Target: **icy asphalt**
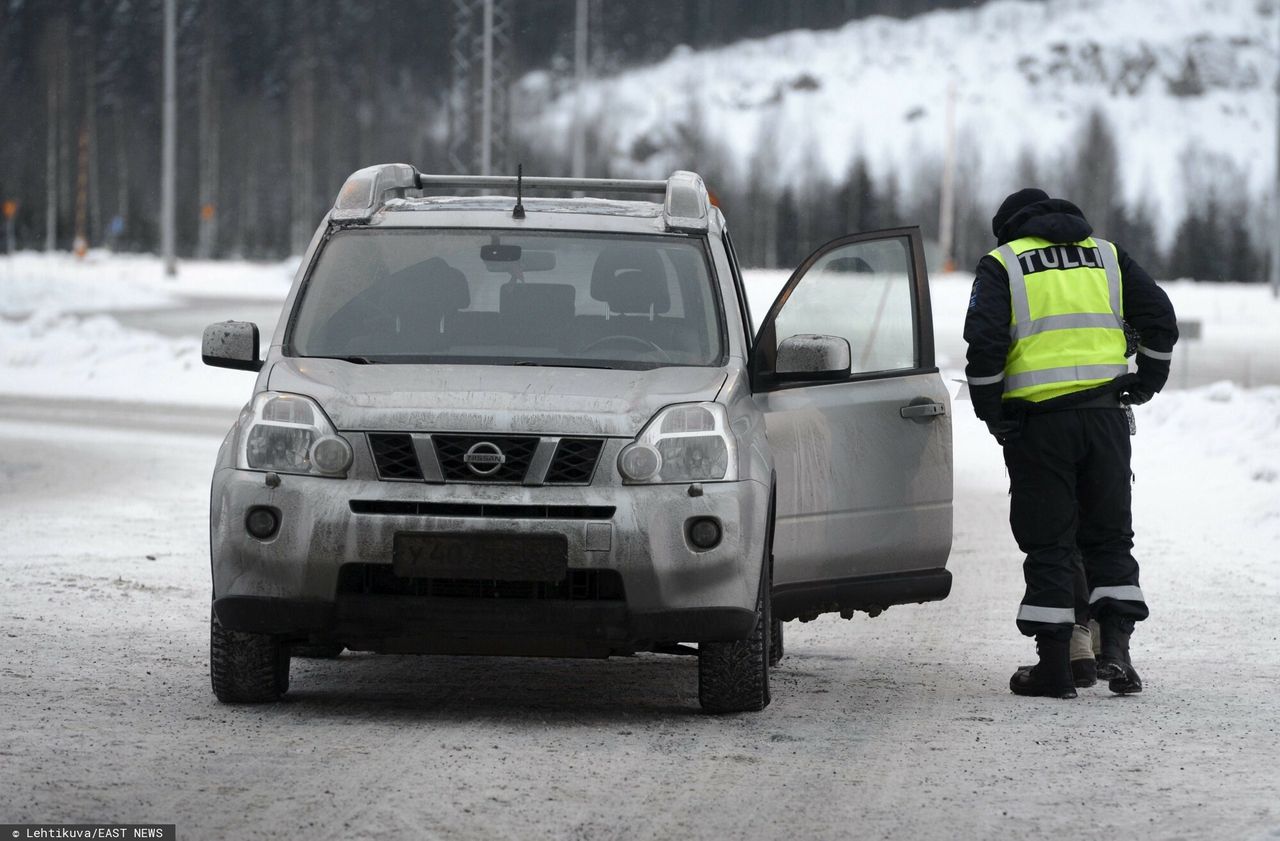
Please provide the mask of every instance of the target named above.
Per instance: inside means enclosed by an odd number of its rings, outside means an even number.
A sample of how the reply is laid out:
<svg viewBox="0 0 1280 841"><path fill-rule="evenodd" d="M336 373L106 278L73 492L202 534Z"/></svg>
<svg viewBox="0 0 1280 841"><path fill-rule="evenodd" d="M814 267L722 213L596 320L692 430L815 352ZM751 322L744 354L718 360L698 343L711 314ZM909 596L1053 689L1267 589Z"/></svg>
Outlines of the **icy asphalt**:
<svg viewBox="0 0 1280 841"><path fill-rule="evenodd" d="M1021 592L1017 550L1008 534L1006 484L998 453L962 403L956 405L956 522L953 594L943 603L893 608L880 617L787 624L787 656L773 675L773 704L764 713L716 718L698 713L694 660L660 655L585 661L345 655L336 662L295 661L289 699L265 708L220 706L208 680L207 480L217 444L234 411L159 407L144 412L101 404L4 398L0 412L0 821L174 821L182 838L567 838L1037 838L1280 839L1280 584L1275 547L1280 531L1280 485L1271 469L1204 433L1236 416L1264 417L1280 400L1224 387L1216 397L1170 396L1165 410L1147 406L1146 436L1136 438L1136 514L1143 583L1154 612L1135 637L1135 656L1148 686L1143 695L1119 698L1098 686L1072 702L1017 699L1005 686L1011 668L1033 656L1011 621ZM1233 426L1228 439L1256 433Z"/></svg>

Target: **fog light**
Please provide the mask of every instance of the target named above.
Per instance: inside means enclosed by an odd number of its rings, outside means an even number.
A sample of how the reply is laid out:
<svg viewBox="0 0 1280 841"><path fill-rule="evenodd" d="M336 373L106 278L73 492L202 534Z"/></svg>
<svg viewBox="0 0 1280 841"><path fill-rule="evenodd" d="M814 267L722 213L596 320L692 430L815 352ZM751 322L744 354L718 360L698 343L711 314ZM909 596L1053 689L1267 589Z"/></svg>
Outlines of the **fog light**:
<svg viewBox="0 0 1280 841"><path fill-rule="evenodd" d="M714 548L720 543L722 535L722 529L720 524L716 519L708 517L691 518L687 523L686 530L689 541L695 549L706 551Z"/></svg>
<svg viewBox="0 0 1280 841"><path fill-rule="evenodd" d="M275 535L279 527L280 517L277 511L271 508L259 506L250 509L245 517L246 528L250 535L260 540L267 540Z"/></svg>

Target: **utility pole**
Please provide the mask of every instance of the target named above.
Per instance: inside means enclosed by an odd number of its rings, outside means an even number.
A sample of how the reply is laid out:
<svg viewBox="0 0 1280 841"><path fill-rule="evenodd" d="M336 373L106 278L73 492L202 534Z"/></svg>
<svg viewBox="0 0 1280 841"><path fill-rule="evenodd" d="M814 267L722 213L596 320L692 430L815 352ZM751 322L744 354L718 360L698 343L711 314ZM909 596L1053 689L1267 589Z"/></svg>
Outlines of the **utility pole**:
<svg viewBox="0 0 1280 841"><path fill-rule="evenodd" d="M509 167L509 120L508 107L513 49L513 0L453 0L453 24L449 44L449 56L452 63L449 116L448 161L455 172L491 174L494 166Z"/></svg>
<svg viewBox="0 0 1280 841"><path fill-rule="evenodd" d="M45 221L46 225L45 250L51 252L56 249L57 232L58 194L57 187L59 174L57 160L58 118L57 73L53 62L50 62L50 74L48 84L47 110L46 185Z"/></svg>
<svg viewBox="0 0 1280 841"><path fill-rule="evenodd" d="M79 151L77 171L77 186L75 208L75 230L73 242L73 253L78 258L83 259L88 251L87 206L89 183L88 173L90 157L89 152L89 134L87 122L81 128L79 139Z"/></svg>
<svg viewBox="0 0 1280 841"><path fill-rule="evenodd" d="M1280 44L1278 44L1277 59L1277 68L1275 85L1277 98L1276 109L1276 157L1275 190L1273 196L1273 232L1271 246L1272 263L1271 268L1271 283L1273 299L1280 299Z"/></svg>
<svg viewBox="0 0 1280 841"><path fill-rule="evenodd" d="M165 275L176 276L175 240L176 116L176 20L173 0L164 0L164 60L162 143L161 247Z"/></svg>
<svg viewBox="0 0 1280 841"><path fill-rule="evenodd" d="M572 175L576 178L585 177L586 163L585 110L585 85L587 77L588 45L588 0L576 0L575 53L575 106L572 157Z"/></svg>
<svg viewBox="0 0 1280 841"><path fill-rule="evenodd" d="M939 223L940 248L942 253L943 271L950 272L955 271L954 250L954 221L955 199L954 191L956 150L955 145L955 113L957 90L953 79L948 85L945 124L945 141L944 164L941 191Z"/></svg>
<svg viewBox="0 0 1280 841"><path fill-rule="evenodd" d="M487 176L491 174L492 160L493 94L493 31L494 15L493 0L485 0L483 11L482 105L481 124L481 174Z"/></svg>

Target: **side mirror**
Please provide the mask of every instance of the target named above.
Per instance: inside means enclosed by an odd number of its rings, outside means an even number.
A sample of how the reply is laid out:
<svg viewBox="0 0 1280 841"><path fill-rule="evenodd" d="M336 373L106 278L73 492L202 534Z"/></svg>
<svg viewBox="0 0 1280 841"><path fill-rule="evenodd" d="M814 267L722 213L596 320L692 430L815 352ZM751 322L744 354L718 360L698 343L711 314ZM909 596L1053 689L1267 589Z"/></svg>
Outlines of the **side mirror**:
<svg viewBox="0 0 1280 841"><path fill-rule="evenodd" d="M776 376L797 379L827 379L847 376L851 369L851 349L848 341L844 338L826 335L801 334L789 337L780 343L776 354L775 371Z"/></svg>
<svg viewBox="0 0 1280 841"><path fill-rule="evenodd" d="M259 357L260 347L260 337L257 325L249 322L226 321L213 324L205 328L202 341L202 360L206 365L239 370L260 371L263 365Z"/></svg>

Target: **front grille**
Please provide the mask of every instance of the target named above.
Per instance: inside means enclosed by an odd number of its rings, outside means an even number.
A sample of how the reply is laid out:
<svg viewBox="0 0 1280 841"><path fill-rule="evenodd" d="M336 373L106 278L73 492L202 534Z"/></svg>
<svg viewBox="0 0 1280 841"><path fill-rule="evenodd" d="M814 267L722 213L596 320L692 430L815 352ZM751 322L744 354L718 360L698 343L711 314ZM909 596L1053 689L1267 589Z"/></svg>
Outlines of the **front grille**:
<svg viewBox="0 0 1280 841"><path fill-rule="evenodd" d="M616 509L612 506L534 505L490 503L466 503L370 500L351 500L349 506L352 513L405 516L429 516L462 518L561 519L604 520L612 518Z"/></svg>
<svg viewBox="0 0 1280 841"><path fill-rule="evenodd" d="M407 434L368 433L368 438L379 477L383 479L423 481L423 476L411 437Z"/></svg>
<svg viewBox="0 0 1280 841"><path fill-rule="evenodd" d="M533 582L404 577L396 576L388 564L345 564L339 571L338 594L404 596L440 598L547 600L556 601L624 601L622 578L615 570L571 569L561 582Z"/></svg>
<svg viewBox="0 0 1280 841"><path fill-rule="evenodd" d="M546 484L589 484L596 467L604 443L602 439L582 438L562 438L558 443L545 479Z"/></svg>
<svg viewBox="0 0 1280 841"><path fill-rule="evenodd" d="M539 442L537 437L467 436L456 435L432 435L443 476L446 481L517 483L523 480ZM505 460L490 472L478 472L464 460L474 446L490 443L500 451ZM481 452L487 453L492 452L491 448L480 448ZM487 469L489 465L481 465L480 471Z"/></svg>

